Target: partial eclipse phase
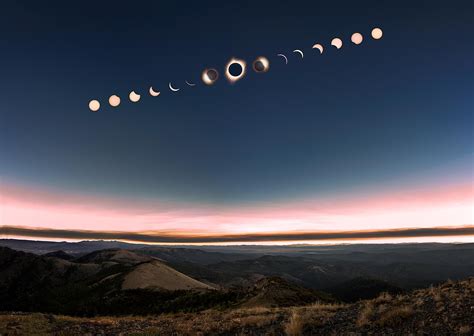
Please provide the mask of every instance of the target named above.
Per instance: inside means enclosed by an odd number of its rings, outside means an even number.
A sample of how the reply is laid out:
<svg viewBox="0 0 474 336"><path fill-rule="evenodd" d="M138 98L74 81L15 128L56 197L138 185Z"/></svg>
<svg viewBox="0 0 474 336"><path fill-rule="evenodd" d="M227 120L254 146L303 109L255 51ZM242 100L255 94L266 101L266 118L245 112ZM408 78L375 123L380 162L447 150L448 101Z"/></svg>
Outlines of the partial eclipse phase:
<svg viewBox="0 0 474 336"><path fill-rule="evenodd" d="M201 78L203 82L207 85L213 85L217 80L219 76L219 74L217 70L212 68L208 69L205 69L202 73Z"/></svg>
<svg viewBox="0 0 474 336"><path fill-rule="evenodd" d="M150 86L149 90L149 94L154 97L155 97L159 96L161 92L159 91L155 91L152 86L151 88Z"/></svg>
<svg viewBox="0 0 474 336"><path fill-rule="evenodd" d="M317 43L318 44L314 44L312 48L315 49L319 50L320 54L322 54L324 50L323 46L321 44Z"/></svg>
<svg viewBox="0 0 474 336"><path fill-rule="evenodd" d="M258 73L263 73L268 71L270 67L270 65L268 60L266 57L260 56L262 57L258 57L253 63L252 66L254 71Z"/></svg>
<svg viewBox="0 0 474 336"><path fill-rule="evenodd" d="M174 92L176 92L180 90L179 88L175 88L173 87L171 82L170 81L169 85L168 85L170 90Z"/></svg>
<svg viewBox="0 0 474 336"><path fill-rule="evenodd" d="M129 97L130 101L135 103L139 101L141 97L141 96L134 91L131 91L129 95Z"/></svg>
<svg viewBox="0 0 474 336"><path fill-rule="evenodd" d="M331 41L331 45L337 48L338 49L340 49L342 47L343 43L341 39L339 38L335 38Z"/></svg>
<svg viewBox="0 0 474 336"><path fill-rule="evenodd" d="M283 54L277 54L277 56L282 57L284 60L286 65L287 63L288 65L288 58Z"/></svg>
<svg viewBox="0 0 474 336"><path fill-rule="evenodd" d="M298 53L301 57L302 58L304 58L304 54L302 50L297 49L293 50L294 53Z"/></svg>

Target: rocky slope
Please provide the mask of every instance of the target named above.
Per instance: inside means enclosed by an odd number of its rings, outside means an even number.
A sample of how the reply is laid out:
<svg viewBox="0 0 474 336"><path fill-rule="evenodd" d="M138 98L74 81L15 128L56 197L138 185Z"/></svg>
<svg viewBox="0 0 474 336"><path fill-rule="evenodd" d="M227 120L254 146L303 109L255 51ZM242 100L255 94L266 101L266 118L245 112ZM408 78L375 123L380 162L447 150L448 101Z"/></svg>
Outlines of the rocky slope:
<svg viewBox="0 0 474 336"><path fill-rule="evenodd" d="M362 301L349 305L327 304L314 304L305 306L284 308L262 308L215 310L208 310L197 313L183 313L141 317L125 317L75 318L40 314L0 313L0 334L7 335L190 335L353 335L474 335L474 278L459 282L448 282L439 286L415 291L408 294L395 296L383 295L375 299Z"/></svg>

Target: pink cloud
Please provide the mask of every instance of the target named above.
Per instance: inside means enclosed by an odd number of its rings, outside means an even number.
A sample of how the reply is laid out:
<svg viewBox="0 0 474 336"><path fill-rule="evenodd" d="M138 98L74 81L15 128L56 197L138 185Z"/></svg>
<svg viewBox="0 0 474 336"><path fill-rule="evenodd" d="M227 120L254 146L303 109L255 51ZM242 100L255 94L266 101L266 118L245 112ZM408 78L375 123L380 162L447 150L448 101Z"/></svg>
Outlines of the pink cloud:
<svg viewBox="0 0 474 336"><path fill-rule="evenodd" d="M55 192L44 189L27 188L16 185L3 185L0 194L0 225L26 227L79 230L141 232L159 232L188 235L227 234L251 234L256 233L379 230L419 227L456 226L474 224L474 194L472 182L440 187L426 187L413 190L379 192L360 196L348 195L261 204L250 206L221 206L201 204L181 204L164 202L157 200L131 200L124 198L103 197Z"/></svg>

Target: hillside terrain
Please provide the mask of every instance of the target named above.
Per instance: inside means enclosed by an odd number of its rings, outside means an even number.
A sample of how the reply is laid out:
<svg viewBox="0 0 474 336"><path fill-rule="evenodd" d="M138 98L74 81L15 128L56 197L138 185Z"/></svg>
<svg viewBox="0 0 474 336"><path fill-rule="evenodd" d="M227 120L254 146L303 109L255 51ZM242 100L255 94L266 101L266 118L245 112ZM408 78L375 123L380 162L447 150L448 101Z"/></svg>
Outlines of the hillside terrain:
<svg viewBox="0 0 474 336"><path fill-rule="evenodd" d="M195 313L182 313L140 317L110 317L78 318L45 314L7 313L0 314L0 334L5 335L183 335L333 335L474 335L474 277L464 281L454 282L449 281L439 286L413 291L407 294L395 296L384 294L372 300L364 300L353 304L315 303L303 306L270 308L262 307L225 309L210 309Z"/></svg>
<svg viewBox="0 0 474 336"><path fill-rule="evenodd" d="M176 290L208 289L214 289L209 285L207 285L177 271L157 260L153 260L153 261L141 264L136 267L125 276L121 288L125 290L128 289L153 289Z"/></svg>
<svg viewBox="0 0 474 336"><path fill-rule="evenodd" d="M101 313L123 313L114 308L118 302L129 301L122 312L146 309L144 303L154 299L159 302L165 300L172 301L179 297L190 296L197 300L213 289L212 285L203 283L173 269L158 259L121 249L96 251L73 260L65 260L62 253L44 256L14 250L0 246L0 310L36 311L86 315ZM159 308L159 312L173 310L174 304ZM175 305L178 307L187 305L185 300ZM190 292L182 296L179 290ZM148 307L153 313L154 307Z"/></svg>
<svg viewBox="0 0 474 336"><path fill-rule="evenodd" d="M144 257L157 259L176 270L190 277L213 287L227 288L252 286L260 278L276 276L301 286L327 292L339 299L348 302L363 298L371 298L383 291L396 293L441 283L449 279L460 280L474 275L474 243L454 244L427 243L421 244L382 244L314 246L308 245L274 246L202 246L198 248L182 247L156 246L109 241L84 241L75 243L34 241L9 239L0 239L0 246L6 246L16 250L25 251L39 255L48 255L70 261L98 263L100 256L107 258L104 250L117 250L134 252L134 258ZM348 284L360 289L361 295L354 295L344 291ZM121 263L127 261L122 258Z"/></svg>
<svg viewBox="0 0 474 336"><path fill-rule="evenodd" d="M1 246L6 241L0 239L0 311L0 335L126 335L130 334L159 335L380 335L473 335L474 307L474 244L437 244L321 247L316 246L280 247L250 247L246 253L238 247L231 247L229 251L217 247L189 248L143 246L114 242L53 243L6 240L7 244L23 247L34 254ZM115 248L93 249L106 246Z"/></svg>
<svg viewBox="0 0 474 336"><path fill-rule="evenodd" d="M290 283L280 278L261 278L252 285L229 288L223 288L208 282L202 282L176 270L160 259L133 251L118 249L99 250L70 260L64 260L65 252L51 253L42 256L0 247L0 311L25 311L88 316L114 314L118 315L197 311L214 307L265 306L271 307L301 305L321 300L332 301L330 295Z"/></svg>

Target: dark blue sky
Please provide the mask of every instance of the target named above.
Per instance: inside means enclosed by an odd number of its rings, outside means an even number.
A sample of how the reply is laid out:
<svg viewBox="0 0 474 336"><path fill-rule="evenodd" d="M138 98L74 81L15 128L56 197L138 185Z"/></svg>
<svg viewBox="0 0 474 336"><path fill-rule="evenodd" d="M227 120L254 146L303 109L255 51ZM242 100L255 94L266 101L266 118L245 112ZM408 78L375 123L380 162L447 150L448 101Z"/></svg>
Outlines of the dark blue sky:
<svg viewBox="0 0 474 336"><path fill-rule="evenodd" d="M16 1L3 4L0 17L0 173L6 181L84 192L216 203L282 199L395 185L472 178L473 159L474 61L474 1L345 1L217 2L97 1L58 2ZM272 67L266 75L248 72L245 78L233 85L224 80L221 69L233 55L251 62L261 55L268 57ZM198 78L205 67L216 67L222 75L216 85L207 88ZM107 99L112 93L122 97L122 105L114 110L108 106ZM370 30L377 25L384 30L383 40L375 41L370 38ZM103 108L97 113L89 112L87 105L92 98L100 100ZM359 47L349 42L352 32L361 32L365 38ZM129 103L127 97L131 89L143 94L139 104ZM328 45L334 36L342 37L345 46L339 51ZM326 52L321 56L310 48L316 41L324 44ZM163 93L154 99L146 94L150 84ZM166 88L169 81L183 90L173 94ZM290 52L297 47L305 52L304 60ZM199 82L195 88L184 87L184 80ZM288 54L289 64L285 65L277 53Z"/></svg>

